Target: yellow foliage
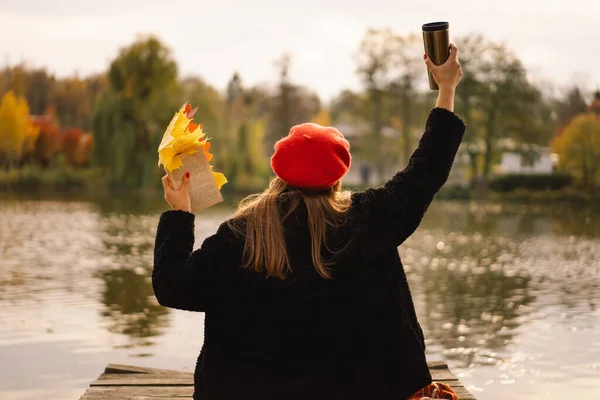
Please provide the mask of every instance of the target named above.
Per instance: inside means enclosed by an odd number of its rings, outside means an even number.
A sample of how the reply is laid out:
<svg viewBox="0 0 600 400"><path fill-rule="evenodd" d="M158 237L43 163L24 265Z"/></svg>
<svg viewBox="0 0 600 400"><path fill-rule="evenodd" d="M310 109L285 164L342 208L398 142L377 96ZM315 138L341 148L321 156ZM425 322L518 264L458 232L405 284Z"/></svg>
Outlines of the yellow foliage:
<svg viewBox="0 0 600 400"><path fill-rule="evenodd" d="M600 172L600 116L593 113L581 114L572 119L562 132L552 143L553 150L559 157L559 166L564 169L572 171L576 178L580 179L585 187L590 188L594 186Z"/></svg>
<svg viewBox="0 0 600 400"><path fill-rule="evenodd" d="M171 121L164 134L158 149L159 157L158 166L163 165L170 172L180 168L183 164L181 156L195 154L201 147L209 163L213 156L209 151L210 145L206 138L202 130L202 125L193 123L193 116L197 110L191 110L191 106L186 102L174 116ZM210 168L218 188L220 190L223 184L227 183L227 180L223 174L212 171L212 165Z"/></svg>
<svg viewBox="0 0 600 400"><path fill-rule="evenodd" d="M16 161L29 154L33 151L36 139L40 129L34 126L30 120L29 115L29 108L27 102L24 98L15 96L13 92L9 91L3 97L0 103L0 153L7 161Z"/></svg>
<svg viewBox="0 0 600 400"><path fill-rule="evenodd" d="M331 117L328 109L322 109L313 117L311 122L318 124L322 126L331 126Z"/></svg>

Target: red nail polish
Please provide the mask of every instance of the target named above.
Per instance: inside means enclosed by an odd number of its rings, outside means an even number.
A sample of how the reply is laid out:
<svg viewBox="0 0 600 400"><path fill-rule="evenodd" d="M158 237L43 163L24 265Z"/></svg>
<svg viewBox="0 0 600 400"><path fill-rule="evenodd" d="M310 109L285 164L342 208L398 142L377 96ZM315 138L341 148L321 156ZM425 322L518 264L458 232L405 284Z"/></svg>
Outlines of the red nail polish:
<svg viewBox="0 0 600 400"><path fill-rule="evenodd" d="M424 54L423 58L426 59L427 59L428 55L427 57L427 54Z"/></svg>
<svg viewBox="0 0 600 400"><path fill-rule="evenodd" d="M190 177L190 173L188 172L186 172L186 178L189 178Z"/></svg>

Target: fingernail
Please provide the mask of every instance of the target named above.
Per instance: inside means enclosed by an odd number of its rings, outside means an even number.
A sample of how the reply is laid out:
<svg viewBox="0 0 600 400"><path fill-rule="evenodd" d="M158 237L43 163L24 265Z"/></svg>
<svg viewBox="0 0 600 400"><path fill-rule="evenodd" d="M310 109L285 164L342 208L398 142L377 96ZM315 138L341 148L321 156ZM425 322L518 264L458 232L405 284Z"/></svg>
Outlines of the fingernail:
<svg viewBox="0 0 600 400"><path fill-rule="evenodd" d="M190 177L190 173L188 172L186 172L186 178L189 178Z"/></svg>
<svg viewBox="0 0 600 400"><path fill-rule="evenodd" d="M423 58L426 59L427 59L428 55L427 57L427 54L424 54Z"/></svg>

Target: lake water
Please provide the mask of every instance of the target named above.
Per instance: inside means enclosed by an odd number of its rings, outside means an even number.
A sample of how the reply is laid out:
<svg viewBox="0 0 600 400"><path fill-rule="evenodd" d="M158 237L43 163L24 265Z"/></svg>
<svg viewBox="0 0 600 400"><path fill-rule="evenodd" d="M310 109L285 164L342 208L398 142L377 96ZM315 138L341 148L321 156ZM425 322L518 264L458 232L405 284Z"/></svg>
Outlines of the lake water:
<svg viewBox="0 0 600 400"><path fill-rule="evenodd" d="M446 360L465 385L481 400L520 399L600 399L600 213L580 206L531 206L480 204L435 201L417 232L400 248L427 343L429 360ZM1 400L56 399L77 399L110 362L191 371L203 340L203 314L170 310L156 304L150 281L154 236L159 214L165 209L162 199L118 198L109 200L63 199L0 199L0 396ZM229 214L232 208L221 206L196 216L197 247Z"/></svg>

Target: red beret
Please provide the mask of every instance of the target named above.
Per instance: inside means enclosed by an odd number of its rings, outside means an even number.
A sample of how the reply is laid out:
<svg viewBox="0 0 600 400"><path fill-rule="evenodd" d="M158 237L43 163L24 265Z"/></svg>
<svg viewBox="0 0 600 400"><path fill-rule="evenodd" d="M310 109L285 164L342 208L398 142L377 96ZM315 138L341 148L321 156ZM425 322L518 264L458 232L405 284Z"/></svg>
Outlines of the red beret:
<svg viewBox="0 0 600 400"><path fill-rule="evenodd" d="M271 159L271 167L276 175L291 186L301 189L314 190L321 190L330 188L342 178L349 170L351 163L351 156L349 150L350 144L337 129L332 127L326 127L313 123L304 123L291 128L288 136L278 141L274 146L275 152Z"/></svg>

